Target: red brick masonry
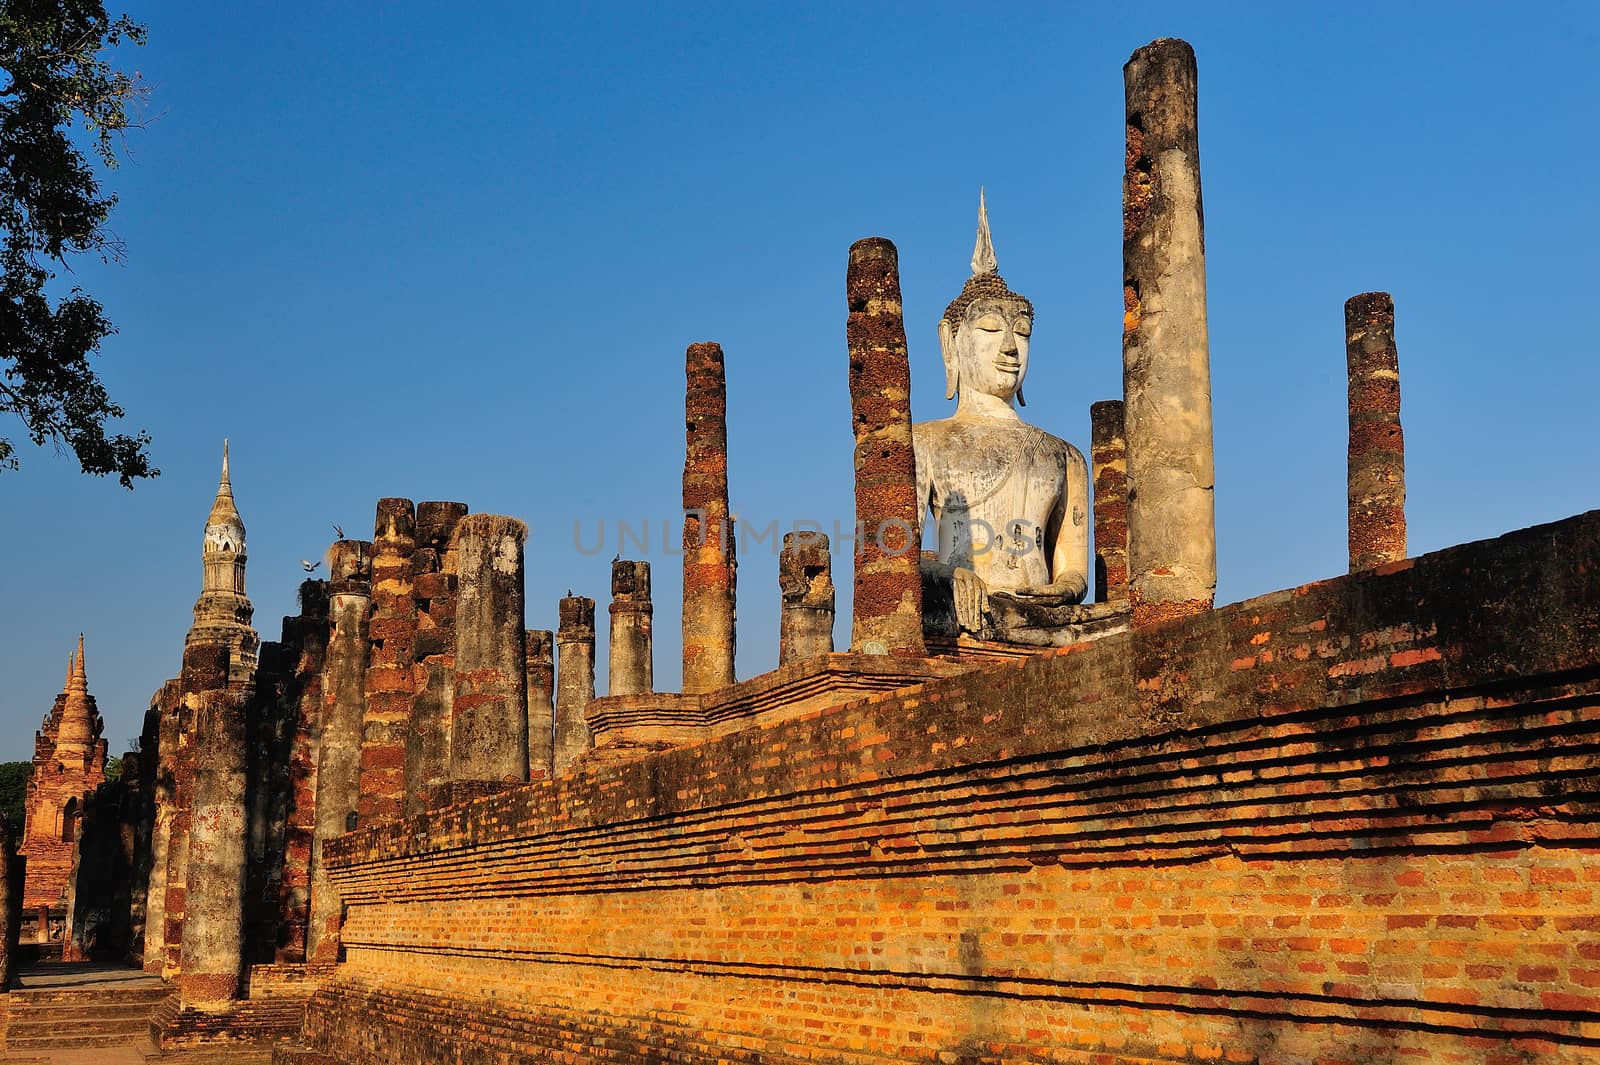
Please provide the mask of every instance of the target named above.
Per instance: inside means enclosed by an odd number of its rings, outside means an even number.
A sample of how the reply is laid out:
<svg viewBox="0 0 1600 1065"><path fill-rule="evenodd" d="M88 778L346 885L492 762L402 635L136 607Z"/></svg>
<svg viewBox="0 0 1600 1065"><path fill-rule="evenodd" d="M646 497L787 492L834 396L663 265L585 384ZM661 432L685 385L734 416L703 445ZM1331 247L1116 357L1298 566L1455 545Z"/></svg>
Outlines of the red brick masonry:
<svg viewBox="0 0 1600 1065"><path fill-rule="evenodd" d="M1600 1058L1600 772L1600 511L1566 521L1271 595L1177 622L882 696L375 827L326 844L333 877L348 906L347 960L313 997L305 1030L315 1049L359 1065L567 1061L1158 1063L1592 1062Z"/></svg>

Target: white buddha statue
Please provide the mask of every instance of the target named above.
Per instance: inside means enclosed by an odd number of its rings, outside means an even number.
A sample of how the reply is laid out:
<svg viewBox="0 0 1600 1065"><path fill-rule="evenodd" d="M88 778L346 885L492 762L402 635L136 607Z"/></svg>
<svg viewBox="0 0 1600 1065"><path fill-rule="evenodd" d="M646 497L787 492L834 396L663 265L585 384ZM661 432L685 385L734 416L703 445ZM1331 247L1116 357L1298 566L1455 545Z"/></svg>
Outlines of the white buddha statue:
<svg viewBox="0 0 1600 1065"><path fill-rule="evenodd" d="M1088 588L1088 468L1082 453L1072 445L1021 420L1015 405L1022 404L1034 313L1030 301L1011 291L998 273L982 192L972 276L937 325L949 397L958 401L953 416L913 426L918 498L925 514L930 507L938 530L938 563L924 563L926 579L949 582L960 630L982 634L990 631L992 598L1026 612L1081 602Z"/></svg>

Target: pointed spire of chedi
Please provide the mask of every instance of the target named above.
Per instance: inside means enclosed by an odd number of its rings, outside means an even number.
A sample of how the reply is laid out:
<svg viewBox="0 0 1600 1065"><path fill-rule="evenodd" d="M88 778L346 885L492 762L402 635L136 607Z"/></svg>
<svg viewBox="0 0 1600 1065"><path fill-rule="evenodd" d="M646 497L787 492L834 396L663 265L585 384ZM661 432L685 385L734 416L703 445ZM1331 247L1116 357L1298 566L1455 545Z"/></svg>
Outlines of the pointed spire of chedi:
<svg viewBox="0 0 1600 1065"><path fill-rule="evenodd" d="M245 593L246 530L233 496L228 443L225 439L218 489L205 525L202 551L203 571L202 590L194 608L194 622L186 639L186 647L197 645L227 646L230 652L230 677L233 682L241 683L249 678L256 666L260 640L251 624L253 608Z"/></svg>
<svg viewBox="0 0 1600 1065"><path fill-rule="evenodd" d="M84 639L81 633L68 682L61 720L56 733L55 760L63 764L82 763L92 751L97 737L97 708L88 691L84 658Z"/></svg>

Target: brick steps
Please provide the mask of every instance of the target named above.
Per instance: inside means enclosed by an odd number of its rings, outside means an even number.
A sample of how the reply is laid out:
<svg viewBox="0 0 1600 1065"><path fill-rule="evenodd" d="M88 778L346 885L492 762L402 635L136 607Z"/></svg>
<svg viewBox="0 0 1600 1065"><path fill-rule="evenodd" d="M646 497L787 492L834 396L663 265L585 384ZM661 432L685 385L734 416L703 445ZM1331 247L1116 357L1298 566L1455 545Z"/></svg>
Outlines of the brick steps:
<svg viewBox="0 0 1600 1065"><path fill-rule="evenodd" d="M138 981L126 986L62 987L17 988L10 992L4 1033L5 1061L21 1061L34 1054L70 1050L134 1046L146 1043L149 1020L153 1011L173 993L167 986L158 983Z"/></svg>

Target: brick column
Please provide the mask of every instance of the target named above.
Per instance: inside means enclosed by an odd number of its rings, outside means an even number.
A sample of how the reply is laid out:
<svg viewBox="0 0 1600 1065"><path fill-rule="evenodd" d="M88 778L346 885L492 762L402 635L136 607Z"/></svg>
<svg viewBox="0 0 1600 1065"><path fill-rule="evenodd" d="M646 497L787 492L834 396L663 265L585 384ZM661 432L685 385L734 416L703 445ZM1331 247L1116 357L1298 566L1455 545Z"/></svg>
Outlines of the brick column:
<svg viewBox="0 0 1600 1065"><path fill-rule="evenodd" d="M910 376L895 245L885 238L865 238L850 246L847 274L849 381L855 439L856 536L851 648L852 652L924 656L920 551L915 532L921 520L916 498L910 407Z"/></svg>
<svg viewBox="0 0 1600 1065"><path fill-rule="evenodd" d="M322 718L321 678L328 639L328 599L326 582L319 580L303 581L300 594L301 615L285 621L285 642L297 655L288 695L293 701L293 731L290 741L283 869L279 887L279 932L276 958L279 963L304 962L310 898L310 858L315 827L316 781Z"/></svg>
<svg viewBox="0 0 1600 1065"><path fill-rule="evenodd" d="M452 537L458 523L469 513L466 503L427 501L417 504L417 549L413 556L413 590L417 613L417 630L413 646L415 690L406 741L405 814L417 814L425 808L432 789L450 780L450 735L455 684L455 623L457 579Z"/></svg>
<svg viewBox="0 0 1600 1065"><path fill-rule="evenodd" d="M653 686L652 614L650 565L647 561L616 560L612 564L610 616L608 691L609 695L626 695L652 692Z"/></svg>
<svg viewBox="0 0 1600 1065"><path fill-rule="evenodd" d="M362 825L399 818L404 813L404 777L407 732L415 688L413 669L417 619L412 576L412 557L416 548L414 508L411 500L390 497L378 501L373 544L370 632L371 649L366 676L366 708L362 726L359 811Z"/></svg>
<svg viewBox="0 0 1600 1065"><path fill-rule="evenodd" d="M188 896L192 823L196 789L197 755L196 718L205 698L228 687L230 661L227 647L195 643L185 648L174 732L173 796L163 917L163 979L176 980L183 968L183 945Z"/></svg>
<svg viewBox="0 0 1600 1065"><path fill-rule="evenodd" d="M152 816L142 967L148 973L159 976L166 967L166 917L167 881L175 802L174 785L179 737L179 707L181 699L181 682L175 679L167 681L152 700L152 711L156 724L154 749L142 753L154 762L154 778L152 784Z"/></svg>
<svg viewBox="0 0 1600 1065"><path fill-rule="evenodd" d="M1124 385L1127 458L1130 597L1136 626L1142 626L1211 609L1216 585L1213 452L1202 206L1196 108L1196 66L1193 50L1182 40L1160 39L1135 51L1124 68L1126 101L1126 170L1123 189Z"/></svg>
<svg viewBox="0 0 1600 1065"><path fill-rule="evenodd" d="M553 655L554 635L550 630L526 630L525 635L528 720L528 759L531 780L548 779L554 772L554 686L555 668Z"/></svg>
<svg viewBox="0 0 1600 1065"><path fill-rule="evenodd" d="M828 536L818 532L785 533L779 559L779 581L781 600L779 666L833 652L833 631L835 616L835 591L831 576L831 556Z"/></svg>
<svg viewBox="0 0 1600 1065"><path fill-rule="evenodd" d="M452 780L528 781L526 663L524 635L524 547L528 526L515 518L477 513L461 519L454 533L457 574L455 689L450 740Z"/></svg>
<svg viewBox="0 0 1600 1065"><path fill-rule="evenodd" d="M341 902L328 879L321 857L321 848L328 839L344 833L358 809L362 727L365 703L364 689L370 649L371 573L371 543L345 540L333 545L330 563L330 633L322 678L323 714L318 766L316 812L311 861L311 913L307 939L307 958L313 962L334 962L338 957Z"/></svg>
<svg viewBox="0 0 1600 1065"><path fill-rule="evenodd" d="M1404 443L1400 419L1400 383L1394 329L1394 303L1389 293L1371 292L1351 297L1345 305L1349 417L1348 471L1348 540L1351 573L1404 559L1407 555Z"/></svg>
<svg viewBox="0 0 1600 1065"><path fill-rule="evenodd" d="M182 1005L205 1010L221 1009L238 996L244 961L244 933L247 737L245 705L249 693L228 690L228 648L196 645L185 654L186 701L192 708L193 779L189 816L178 986Z"/></svg>
<svg viewBox="0 0 1600 1065"><path fill-rule="evenodd" d="M682 635L683 693L704 693L733 683L735 678L735 625L736 579L735 537L730 518L727 473L726 400L723 352L717 343L701 343L688 346L686 357L686 452L682 489L684 509Z"/></svg>
<svg viewBox="0 0 1600 1065"><path fill-rule="evenodd" d="M1124 405L1122 401L1110 400L1091 404L1091 451L1095 556L1095 601L1100 602L1126 602L1128 595L1127 457L1124 430Z"/></svg>
<svg viewBox="0 0 1600 1065"><path fill-rule="evenodd" d="M555 706L554 773L564 774L574 762L593 747L593 737L584 718L584 710L595 695L594 662L594 600L574 596L561 599L559 606L559 626L556 636L557 656L557 689Z"/></svg>

